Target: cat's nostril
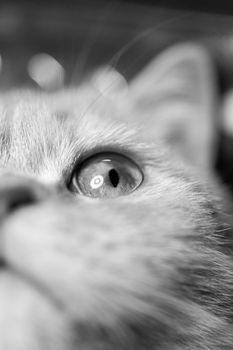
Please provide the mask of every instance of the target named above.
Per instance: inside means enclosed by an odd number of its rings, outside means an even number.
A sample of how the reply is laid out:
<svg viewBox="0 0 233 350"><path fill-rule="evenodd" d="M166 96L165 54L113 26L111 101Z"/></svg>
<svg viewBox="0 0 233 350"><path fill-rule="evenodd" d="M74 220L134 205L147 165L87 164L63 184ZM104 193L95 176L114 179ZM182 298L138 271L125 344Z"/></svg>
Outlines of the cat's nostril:
<svg viewBox="0 0 233 350"><path fill-rule="evenodd" d="M6 265L6 264L5 260L0 257L0 269L4 268Z"/></svg>
<svg viewBox="0 0 233 350"><path fill-rule="evenodd" d="M30 205L35 204L42 201L47 198L51 191L45 186L37 181L36 180L19 176L3 174L0 178L0 222L2 217L5 217L5 214L9 214L23 207Z"/></svg>
<svg viewBox="0 0 233 350"><path fill-rule="evenodd" d="M7 191L9 192L5 194L6 196L5 200L6 202L6 208L8 212L12 212L21 207L29 205L36 203L38 199L35 193L29 188L24 187L21 187L17 188L13 188Z"/></svg>
<svg viewBox="0 0 233 350"><path fill-rule="evenodd" d="M1 188L0 185L0 216L14 212L14 211L26 206L38 203L39 202L46 197L46 193L45 189L36 182L28 181L28 184L22 183L16 183L18 182L12 183L14 181L6 181Z"/></svg>

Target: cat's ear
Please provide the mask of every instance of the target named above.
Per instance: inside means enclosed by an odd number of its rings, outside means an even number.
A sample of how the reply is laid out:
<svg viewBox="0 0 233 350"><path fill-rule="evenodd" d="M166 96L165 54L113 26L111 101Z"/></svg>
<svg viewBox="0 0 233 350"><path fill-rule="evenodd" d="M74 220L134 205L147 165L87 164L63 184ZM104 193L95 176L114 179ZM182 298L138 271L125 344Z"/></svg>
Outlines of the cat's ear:
<svg viewBox="0 0 233 350"><path fill-rule="evenodd" d="M161 54L144 69L131 83L129 89L130 96L133 103L131 115L142 123L148 138L160 136L164 138L188 160L193 164L201 167L207 169L213 164L216 152L216 136L217 132L216 123L216 108L217 104L216 97L216 88L215 75L213 63L207 51L202 47L195 44L180 44L166 50Z"/></svg>

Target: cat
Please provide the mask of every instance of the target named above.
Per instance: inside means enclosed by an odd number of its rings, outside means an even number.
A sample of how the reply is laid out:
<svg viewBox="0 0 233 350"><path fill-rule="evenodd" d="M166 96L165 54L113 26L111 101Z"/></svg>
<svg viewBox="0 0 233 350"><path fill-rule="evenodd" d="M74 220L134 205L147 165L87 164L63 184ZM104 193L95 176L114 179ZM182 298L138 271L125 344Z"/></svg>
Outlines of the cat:
<svg viewBox="0 0 233 350"><path fill-rule="evenodd" d="M15 91L1 94L0 162L1 170L0 195L0 269L0 350L222 350L233 349L233 259L232 206L230 197L213 171L218 144L218 104L214 65L207 50L198 44L184 43L167 49L152 61L127 85L120 79L114 83L107 69L97 73L80 87L53 93L33 91Z"/></svg>

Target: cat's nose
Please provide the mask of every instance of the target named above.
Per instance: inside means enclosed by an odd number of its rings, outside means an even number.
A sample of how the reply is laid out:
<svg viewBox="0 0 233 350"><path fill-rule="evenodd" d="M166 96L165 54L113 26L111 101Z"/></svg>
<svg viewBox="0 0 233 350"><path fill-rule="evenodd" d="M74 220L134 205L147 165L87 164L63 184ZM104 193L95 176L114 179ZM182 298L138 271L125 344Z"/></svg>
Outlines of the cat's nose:
<svg viewBox="0 0 233 350"><path fill-rule="evenodd" d="M0 216L4 214L9 214L14 211L25 206L32 205L37 203L45 199L46 195L46 191L45 187L38 182L31 179L26 178L19 176L7 175L3 175L5 176L0 176Z"/></svg>

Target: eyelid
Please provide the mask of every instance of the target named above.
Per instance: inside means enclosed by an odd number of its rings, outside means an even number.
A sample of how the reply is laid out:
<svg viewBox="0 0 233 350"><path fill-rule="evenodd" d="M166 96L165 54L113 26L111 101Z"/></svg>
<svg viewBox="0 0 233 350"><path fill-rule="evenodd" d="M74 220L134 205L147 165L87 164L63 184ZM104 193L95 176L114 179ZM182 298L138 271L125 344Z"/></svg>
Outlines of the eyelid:
<svg viewBox="0 0 233 350"><path fill-rule="evenodd" d="M87 150L75 157L72 163L69 167L64 173L64 178L68 180L66 182L67 186L68 186L70 182L75 171L80 167L83 162L92 157L95 156L103 154L107 154L109 153L119 155L127 158L134 162L142 171L144 173L145 168L145 164L143 161L142 155L138 152L135 152L135 150L131 150L130 148L122 147L114 145L108 145L108 147L104 146L100 146L96 147L93 149Z"/></svg>

